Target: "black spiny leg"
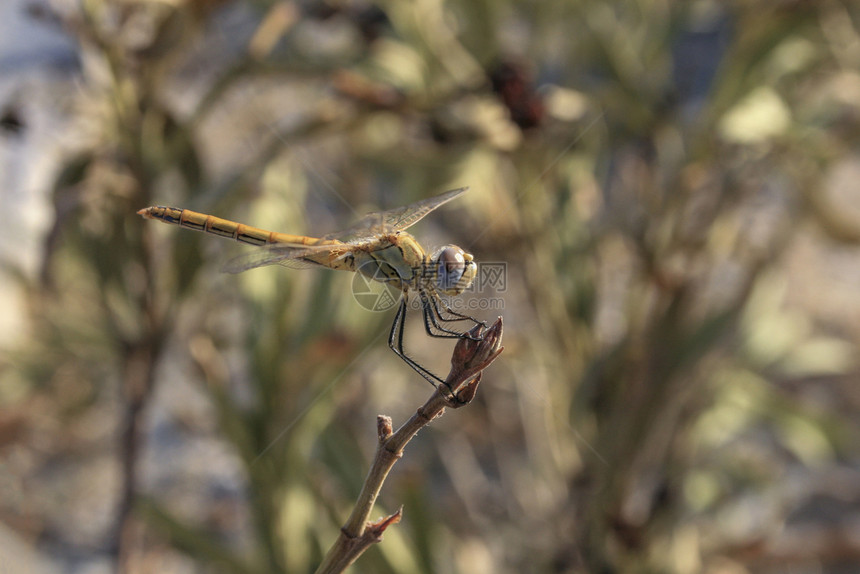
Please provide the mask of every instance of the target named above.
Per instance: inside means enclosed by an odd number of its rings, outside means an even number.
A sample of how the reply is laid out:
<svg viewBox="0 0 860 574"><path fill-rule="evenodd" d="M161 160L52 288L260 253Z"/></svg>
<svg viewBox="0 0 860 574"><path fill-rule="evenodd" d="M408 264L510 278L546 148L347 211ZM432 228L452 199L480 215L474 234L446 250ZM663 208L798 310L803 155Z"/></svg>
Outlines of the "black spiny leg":
<svg viewBox="0 0 860 574"><path fill-rule="evenodd" d="M403 341L405 321L407 307L407 299L405 293L402 298L393 322L389 337L389 347L414 370L417 372L435 387L439 389L439 385L447 386L444 380L434 374L424 367L419 364L405 353L403 347Z"/></svg>
<svg viewBox="0 0 860 574"><path fill-rule="evenodd" d="M453 310L439 297L432 297L431 299L435 308L438 317L443 321L454 322L454 321L469 320L477 325L481 324L484 328L488 328L488 324L484 321L478 320L471 316L459 313ZM444 318L439 308L440 306L449 314L454 316L454 318Z"/></svg>
<svg viewBox="0 0 860 574"><path fill-rule="evenodd" d="M454 322L466 320L470 320L476 324L481 324L486 326L486 324L471 317L456 313L446 308L446 310L457 316L454 318L444 317L440 311L438 298L434 295L429 295L423 291L419 291L422 303L423 314L426 332L432 337L445 338L465 338L473 340L478 340L467 332L456 331L442 326L439 322ZM435 333L432 329L436 329Z"/></svg>

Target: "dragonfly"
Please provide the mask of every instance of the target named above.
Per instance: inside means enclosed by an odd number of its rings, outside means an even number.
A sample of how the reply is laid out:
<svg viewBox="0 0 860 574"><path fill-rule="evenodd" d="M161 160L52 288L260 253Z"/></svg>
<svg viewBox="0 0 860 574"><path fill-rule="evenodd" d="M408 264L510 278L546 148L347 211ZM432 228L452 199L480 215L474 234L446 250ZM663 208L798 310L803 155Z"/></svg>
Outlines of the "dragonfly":
<svg viewBox="0 0 860 574"><path fill-rule="evenodd" d="M419 297L426 332L432 337L476 339L469 331L478 325L487 326L485 322L451 309L442 296L458 296L470 287L477 274L477 265L472 255L456 245L446 245L431 252L426 251L414 237L405 231L436 209L464 193L469 188L463 187L398 208L367 214L351 227L335 233L315 237L270 231L191 210L164 206L152 206L137 211L142 217L220 236L258 247L254 250L229 261L223 271L234 273L276 264L290 268L322 267L359 273L372 280L384 283L401 292L399 303L389 335L389 347L414 370L437 388L446 382L405 353L403 341L409 297L413 292ZM450 324L459 322L471 322L470 329L457 330Z"/></svg>

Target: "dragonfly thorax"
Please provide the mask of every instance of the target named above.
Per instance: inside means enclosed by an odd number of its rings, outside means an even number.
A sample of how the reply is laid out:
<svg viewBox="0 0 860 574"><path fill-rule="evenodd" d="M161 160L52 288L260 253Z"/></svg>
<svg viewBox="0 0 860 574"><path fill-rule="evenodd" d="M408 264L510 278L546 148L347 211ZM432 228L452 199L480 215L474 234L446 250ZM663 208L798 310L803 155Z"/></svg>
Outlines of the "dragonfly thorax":
<svg viewBox="0 0 860 574"><path fill-rule="evenodd" d="M477 268L472 255L453 245L449 245L436 250L430 257L428 268L429 278L435 289L447 295L458 295L468 288L476 276Z"/></svg>

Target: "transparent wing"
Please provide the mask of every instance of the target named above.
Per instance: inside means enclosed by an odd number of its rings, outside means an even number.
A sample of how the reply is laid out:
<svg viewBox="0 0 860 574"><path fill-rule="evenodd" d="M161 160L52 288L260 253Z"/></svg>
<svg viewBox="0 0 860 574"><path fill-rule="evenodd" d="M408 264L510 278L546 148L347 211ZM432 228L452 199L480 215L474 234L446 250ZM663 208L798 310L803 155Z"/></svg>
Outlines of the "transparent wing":
<svg viewBox="0 0 860 574"><path fill-rule="evenodd" d="M468 187L463 187L401 207L368 214L347 229L323 236L320 240L333 242L326 245L310 245L286 243L278 243L262 246L229 260L221 270L230 273L237 273L254 268L276 264L291 268L306 268L321 264L303 259L310 255L318 255L322 253L330 253L333 259L342 254L352 246L365 244L369 241L376 241L381 233L403 230L415 224L431 212L466 191Z"/></svg>
<svg viewBox="0 0 860 574"><path fill-rule="evenodd" d="M276 264L291 268L306 268L318 265L318 263L303 258L308 256L323 253L333 253L338 250L336 245L314 245L310 246L301 244L277 243L259 247L231 259L222 267L222 272L237 273L255 268Z"/></svg>
<svg viewBox="0 0 860 574"><path fill-rule="evenodd" d="M378 215L382 220L384 225L393 231L403 230L413 225L437 208L453 199L466 191L467 187L461 188L449 191L434 197L428 198L403 207L397 208L382 212Z"/></svg>
<svg viewBox="0 0 860 574"><path fill-rule="evenodd" d="M431 212L466 191L469 187L463 187L404 206L384 211L369 213L347 229L323 236L324 239L333 239L353 243L375 237L382 233L404 230L418 222Z"/></svg>

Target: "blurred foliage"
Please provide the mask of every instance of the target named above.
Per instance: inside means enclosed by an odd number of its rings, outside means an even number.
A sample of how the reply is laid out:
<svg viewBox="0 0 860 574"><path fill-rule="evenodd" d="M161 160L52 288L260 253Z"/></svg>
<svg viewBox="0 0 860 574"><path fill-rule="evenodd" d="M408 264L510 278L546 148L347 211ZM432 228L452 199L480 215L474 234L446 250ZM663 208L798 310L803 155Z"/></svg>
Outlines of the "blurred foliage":
<svg viewBox="0 0 860 574"><path fill-rule="evenodd" d="M312 572L338 531L361 485L374 445L376 412L403 420L430 390L385 348L389 315L364 311L351 298L348 277L321 271L256 270L233 278L217 273L232 247L214 238L141 220L134 212L150 204L177 205L291 233L325 233L370 206L392 207L466 184L472 191L435 215L415 233L464 245L481 261L506 263L506 354L486 375L476 403L437 422L410 445L383 492L376 515L404 505L404 520L354 566L354 572L776 572L814 563L822 572L860 561L858 545L792 544L793 520L826 494L857 507L860 493L835 477L856 474L856 320L860 301L818 260L849 249L835 267L855 266L860 220L854 195L833 193L834 174L857 162L860 109L860 10L849 2L759 1L323 2L84 0L77 7L35 14L75 39L82 65L74 83L75 144L57 170L42 275L20 278L29 299L29 331L2 362L0 420L4 471L21 478L21 494L3 504L0 515L60 561L65 548L88 548L130 572ZM74 532L82 508L31 502L52 487L52 500L111 496L93 526ZM449 347L427 347L416 319L407 344L441 371ZM839 519L823 514L816 523L825 540L841 534ZM80 494L89 472L99 478Z"/></svg>

